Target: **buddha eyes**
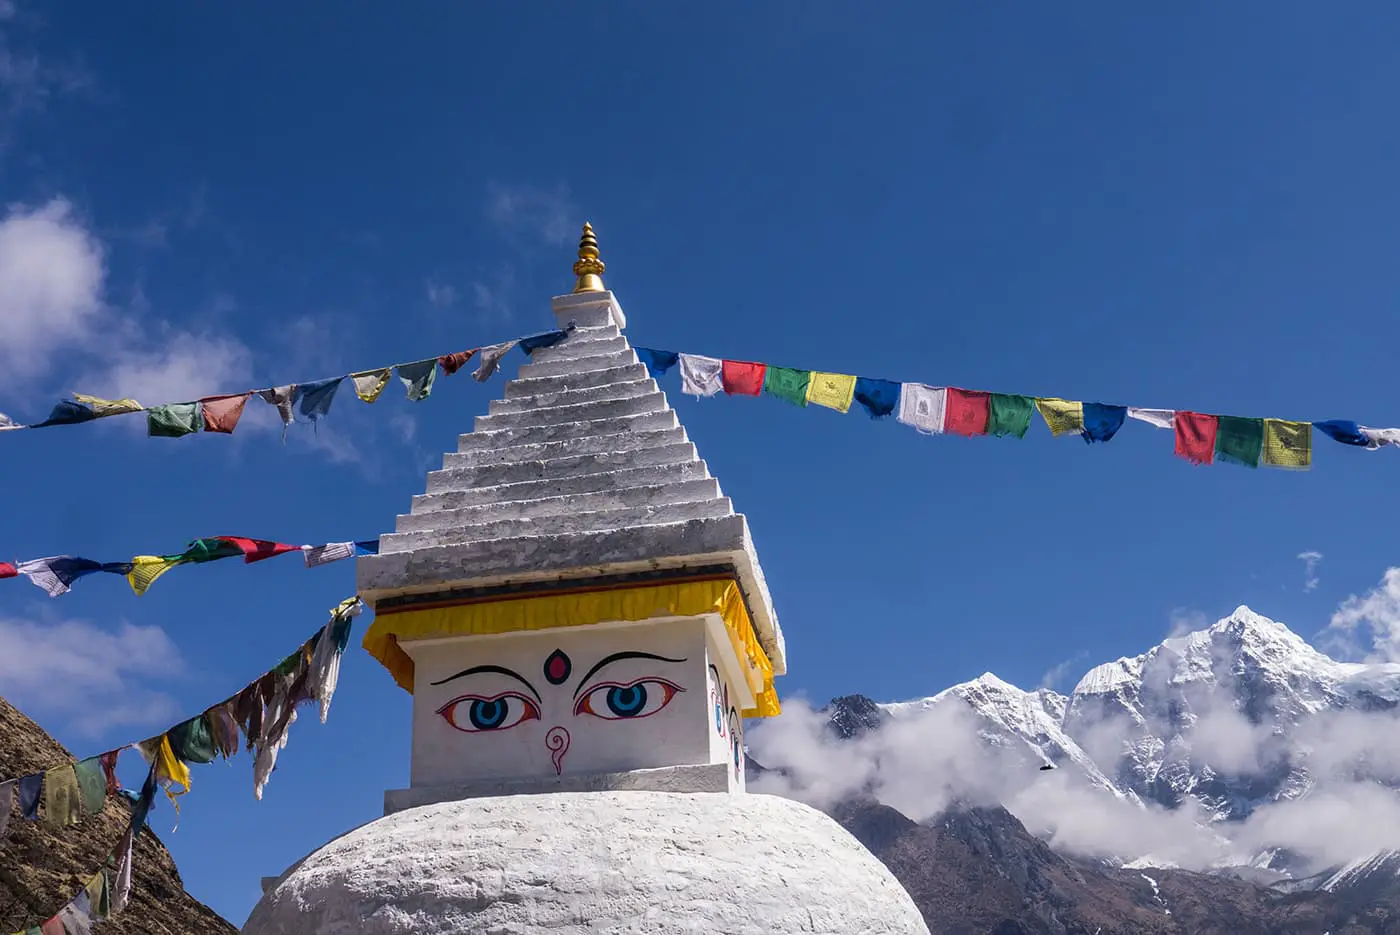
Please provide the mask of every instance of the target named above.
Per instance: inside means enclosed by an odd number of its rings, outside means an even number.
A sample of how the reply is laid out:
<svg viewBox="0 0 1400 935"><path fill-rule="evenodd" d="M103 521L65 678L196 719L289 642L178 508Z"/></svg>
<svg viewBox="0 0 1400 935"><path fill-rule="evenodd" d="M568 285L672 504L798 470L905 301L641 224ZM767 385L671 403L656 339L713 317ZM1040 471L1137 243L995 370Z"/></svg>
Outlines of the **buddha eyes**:
<svg viewBox="0 0 1400 935"><path fill-rule="evenodd" d="M685 690L667 680L656 678L646 678L628 684L604 683L589 689L576 702L574 712L575 716L585 714L610 720L635 719L657 713L669 704L676 694Z"/></svg>
<svg viewBox="0 0 1400 935"><path fill-rule="evenodd" d="M529 720L538 720L540 716L539 706L532 699L515 692L507 692L491 697L464 695L449 701L436 711L451 727L464 732L481 732L505 730Z"/></svg>

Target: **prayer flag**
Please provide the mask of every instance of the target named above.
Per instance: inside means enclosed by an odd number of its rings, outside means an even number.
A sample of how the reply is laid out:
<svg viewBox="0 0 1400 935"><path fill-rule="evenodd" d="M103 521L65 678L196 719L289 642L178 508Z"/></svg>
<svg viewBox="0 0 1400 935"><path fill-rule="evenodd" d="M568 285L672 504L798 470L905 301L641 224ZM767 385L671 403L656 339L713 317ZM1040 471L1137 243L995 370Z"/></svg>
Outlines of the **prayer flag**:
<svg viewBox="0 0 1400 935"><path fill-rule="evenodd" d="M116 766L119 758L120 750L114 750L100 755L98 759L102 767L106 783L106 792L110 795L115 795L121 791L120 783L115 773Z"/></svg>
<svg viewBox="0 0 1400 935"><path fill-rule="evenodd" d="M143 757L154 766L153 774L157 782L165 786L166 795L175 805L175 797L190 791L191 779L189 768L175 756L168 733L142 742L137 746ZM172 784L180 786L180 792L174 792L170 789Z"/></svg>
<svg viewBox="0 0 1400 935"><path fill-rule="evenodd" d="M1317 428L1337 442L1344 444L1362 447L1370 447L1370 441L1368 437L1362 433L1360 426L1355 421L1345 420L1327 420L1311 423Z"/></svg>
<svg viewBox="0 0 1400 935"><path fill-rule="evenodd" d="M73 766L80 792L82 808L86 815L95 815L101 812L105 804L107 793L107 782L100 759L95 757L76 762Z"/></svg>
<svg viewBox="0 0 1400 935"><path fill-rule="evenodd" d="M153 407L148 410L148 437L180 437L201 431L202 427L201 403L179 403Z"/></svg>
<svg viewBox="0 0 1400 935"><path fill-rule="evenodd" d="M710 397L722 391L722 360L711 357L681 353L679 357L683 392L698 397Z"/></svg>
<svg viewBox="0 0 1400 935"><path fill-rule="evenodd" d="M207 764L215 759L217 752L209 722L205 716L201 714L169 729L167 735L174 757L181 762L201 764Z"/></svg>
<svg viewBox="0 0 1400 935"><path fill-rule="evenodd" d="M806 406L808 387L811 377L811 371L768 366L765 373L764 394L776 396L798 406Z"/></svg>
<svg viewBox="0 0 1400 935"><path fill-rule="evenodd" d="M72 584L81 577L97 572L106 572L126 575L130 570L130 563L103 563L88 559L71 556L53 556L19 563L15 567L17 572L28 577L32 583L44 590L53 598L68 592Z"/></svg>
<svg viewBox="0 0 1400 935"><path fill-rule="evenodd" d="M41 772L20 778L17 783L17 787L21 817L27 820L37 820L40 800L45 774Z"/></svg>
<svg viewBox="0 0 1400 935"><path fill-rule="evenodd" d="M224 537L212 537L194 540L189 543L183 553L177 556L168 556L190 563L203 563L231 557L242 553L242 549L236 544L229 541Z"/></svg>
<svg viewBox="0 0 1400 935"><path fill-rule="evenodd" d="M209 397L200 400L201 416L205 431L227 434L233 433L240 419L250 395L246 394Z"/></svg>
<svg viewBox="0 0 1400 935"><path fill-rule="evenodd" d="M1036 398L1035 406L1055 438L1066 434L1084 432L1084 403L1077 401L1073 401L1057 398Z"/></svg>
<svg viewBox="0 0 1400 935"><path fill-rule="evenodd" d="M276 408L283 424L283 439L285 442L286 430L293 420L293 409L299 389L294 383L282 386L265 389L258 392L259 397Z"/></svg>
<svg viewBox="0 0 1400 935"><path fill-rule="evenodd" d="M438 358L438 362L443 371L448 375L452 375L459 371L480 349L473 349L445 355Z"/></svg>
<svg viewBox="0 0 1400 935"><path fill-rule="evenodd" d="M57 914L55 916L43 922L39 928L40 935L66 935L63 921Z"/></svg>
<svg viewBox="0 0 1400 935"><path fill-rule="evenodd" d="M350 375L357 397L367 403L374 403L388 383L392 374L391 367L379 370L368 371Z"/></svg>
<svg viewBox="0 0 1400 935"><path fill-rule="evenodd" d="M186 560L183 556L166 556L140 555L134 557L132 561L133 567L127 578L134 592L139 596L143 595L159 577L172 568Z"/></svg>
<svg viewBox="0 0 1400 935"><path fill-rule="evenodd" d="M1217 460L1257 469L1261 458L1264 436L1264 425L1262 419L1227 416L1218 416L1215 454Z"/></svg>
<svg viewBox="0 0 1400 935"><path fill-rule="evenodd" d="M952 387L946 389L946 405L944 425L945 432L969 436L986 435L990 414L990 394L982 391L970 391Z"/></svg>
<svg viewBox="0 0 1400 935"><path fill-rule="evenodd" d="M116 914L127 906L132 888L133 865L133 847L135 835L139 828L134 819L132 825L128 828L118 846L117 851L119 855L111 895L111 914Z"/></svg>
<svg viewBox="0 0 1400 935"><path fill-rule="evenodd" d="M987 434L999 437L1009 435L1023 438L1029 428L1033 410L1033 402L1031 398L1018 394L990 394L987 427Z"/></svg>
<svg viewBox="0 0 1400 935"><path fill-rule="evenodd" d="M1097 403L1085 403L1083 407L1084 429L1082 435L1086 442L1109 442L1121 428L1124 423L1127 412L1127 407Z"/></svg>
<svg viewBox="0 0 1400 935"><path fill-rule="evenodd" d="M480 352L481 358L477 368L473 373L473 378L479 382L484 382L496 373L504 356L515 347L518 341L513 340L482 348Z"/></svg>
<svg viewBox="0 0 1400 935"><path fill-rule="evenodd" d="M871 378L861 377L856 380L854 391L854 400L863 406L873 420L890 415L899 404L901 387L897 382Z"/></svg>
<svg viewBox="0 0 1400 935"><path fill-rule="evenodd" d="M349 558L355 554L356 542L339 542L312 546L302 546L303 555L306 567L314 567Z"/></svg>
<svg viewBox="0 0 1400 935"><path fill-rule="evenodd" d="M91 935L93 922L87 894L85 888L66 906L61 910L58 917L61 923L64 935Z"/></svg>
<svg viewBox="0 0 1400 935"><path fill-rule="evenodd" d="M519 341L519 345L524 352L531 355L537 350L555 345L564 339L576 326L572 321L569 327L565 329L546 332L524 338Z"/></svg>
<svg viewBox="0 0 1400 935"><path fill-rule="evenodd" d="M1128 407L1126 411L1127 417L1150 424L1158 428L1169 429L1174 428L1175 411L1171 410Z"/></svg>
<svg viewBox="0 0 1400 935"><path fill-rule="evenodd" d="M901 386L900 405L897 420L927 434L941 434L944 430L946 414L947 392L945 388L913 383L906 383Z"/></svg>
<svg viewBox="0 0 1400 935"><path fill-rule="evenodd" d="M117 400L110 400L74 392L73 399L78 403L91 409L96 417L103 417L140 411L144 409L142 405L133 399L125 398Z"/></svg>
<svg viewBox="0 0 1400 935"><path fill-rule="evenodd" d="M379 542L376 538L375 540L367 540L357 541L354 543L356 554L361 555L375 555L379 554Z"/></svg>
<svg viewBox="0 0 1400 935"><path fill-rule="evenodd" d="M1264 419L1263 463L1269 466L1300 470L1309 469L1311 462L1311 436L1312 424L1308 422L1298 422L1273 419Z"/></svg>
<svg viewBox="0 0 1400 935"><path fill-rule="evenodd" d="M13 430L28 427L16 422L12 419L3 413L0 413L0 431Z"/></svg>
<svg viewBox="0 0 1400 935"><path fill-rule="evenodd" d="M437 362L434 358L398 365L396 369L401 382L405 385L409 401L419 401L427 399L430 395L437 371Z"/></svg>
<svg viewBox="0 0 1400 935"><path fill-rule="evenodd" d="M82 817L82 805L81 792L75 771L71 763L45 771L44 777L44 801L42 823L49 828L60 828L79 823Z"/></svg>
<svg viewBox="0 0 1400 935"><path fill-rule="evenodd" d="M1212 464L1215 456L1218 427L1217 416L1187 411L1175 411L1173 421L1175 433L1175 454L1195 464L1204 465Z"/></svg>
<svg viewBox="0 0 1400 935"><path fill-rule="evenodd" d="M241 537L226 536L214 538L230 544L245 556L245 563L251 563L263 560L286 553L299 550L299 546L267 540L255 539Z"/></svg>
<svg viewBox="0 0 1400 935"><path fill-rule="evenodd" d="M69 425L78 424L96 419L97 415L91 408L71 400L63 400L56 404L46 420L33 426L37 428L58 425Z"/></svg>
<svg viewBox="0 0 1400 935"><path fill-rule="evenodd" d="M678 361L679 356L676 352L639 347L634 349L638 358L647 368L649 373L654 379L658 379L670 370Z"/></svg>
<svg viewBox="0 0 1400 935"><path fill-rule="evenodd" d="M1392 428L1379 429L1360 426L1360 431L1368 440L1368 448L1375 450L1387 444L1391 445L1400 446L1400 429Z"/></svg>
<svg viewBox="0 0 1400 935"><path fill-rule="evenodd" d="M766 364L740 361L723 360L722 364L721 381L725 393L732 395L748 395L757 396L762 393L766 368Z"/></svg>
<svg viewBox="0 0 1400 935"><path fill-rule="evenodd" d="M855 376L823 372L812 372L808 383L807 398L808 402L844 413L848 412L853 399L856 380Z"/></svg>
<svg viewBox="0 0 1400 935"><path fill-rule="evenodd" d="M111 915L110 892L109 880L105 868L90 879L85 889L89 901L93 920L100 921L107 919Z"/></svg>
<svg viewBox="0 0 1400 935"><path fill-rule="evenodd" d="M300 386L299 407L301 415L314 423L328 415L335 395L344 378L336 377Z"/></svg>
<svg viewBox="0 0 1400 935"><path fill-rule="evenodd" d="M6 562L0 562L0 579L15 577L19 574L18 570L13 564Z"/></svg>

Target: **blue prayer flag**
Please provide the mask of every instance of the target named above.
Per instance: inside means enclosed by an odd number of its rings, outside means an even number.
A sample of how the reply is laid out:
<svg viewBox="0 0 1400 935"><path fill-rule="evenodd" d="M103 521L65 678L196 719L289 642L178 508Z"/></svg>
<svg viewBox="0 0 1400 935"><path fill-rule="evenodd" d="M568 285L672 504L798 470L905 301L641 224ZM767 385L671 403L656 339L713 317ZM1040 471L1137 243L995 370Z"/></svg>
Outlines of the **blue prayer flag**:
<svg viewBox="0 0 1400 935"><path fill-rule="evenodd" d="M677 352L638 347L634 349L641 362L645 364L650 374L654 379L658 379L677 364L679 355Z"/></svg>
<svg viewBox="0 0 1400 935"><path fill-rule="evenodd" d="M31 428L46 427L56 425L68 425L79 424L96 419L96 414L92 408L72 400L62 400L55 406L46 420L31 426Z"/></svg>
<svg viewBox="0 0 1400 935"><path fill-rule="evenodd" d="M1082 406L1083 429L1081 435L1087 443L1098 442L1106 442L1111 440L1124 423L1127 412L1127 407L1085 402Z"/></svg>
<svg viewBox="0 0 1400 935"><path fill-rule="evenodd" d="M853 398L862 405L874 420L891 414L897 406L900 398L901 384L885 380L862 377L857 377Z"/></svg>
<svg viewBox="0 0 1400 935"><path fill-rule="evenodd" d="M1358 423L1348 420L1327 420L1312 423L1315 427L1339 443L1362 447L1369 447L1373 444L1371 440L1361 432Z"/></svg>

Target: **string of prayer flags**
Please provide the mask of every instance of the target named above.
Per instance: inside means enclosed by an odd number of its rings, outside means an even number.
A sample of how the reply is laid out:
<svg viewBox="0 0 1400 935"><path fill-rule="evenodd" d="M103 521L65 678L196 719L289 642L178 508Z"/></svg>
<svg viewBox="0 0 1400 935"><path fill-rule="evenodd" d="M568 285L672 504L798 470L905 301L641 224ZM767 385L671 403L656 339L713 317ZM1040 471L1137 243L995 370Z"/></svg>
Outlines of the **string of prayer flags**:
<svg viewBox="0 0 1400 935"><path fill-rule="evenodd" d="M172 568L184 564L198 564L242 555L246 565L293 552L302 553L306 568L316 567L356 556L378 554L378 540L356 540L309 545L297 545L270 540L235 536L219 536L192 540L181 553L164 555L138 555L125 562L102 562L70 555L60 555L12 563L0 562L0 579L24 576L53 598L69 592L76 581L88 575L101 572L124 576L137 596L144 594L156 580Z"/></svg>
<svg viewBox="0 0 1400 935"><path fill-rule="evenodd" d="M132 888L134 841L154 806L156 789L163 787L179 815L177 797L188 793L192 782L189 764L207 764L218 756L233 757L241 745L240 728L246 728L247 748L254 752L255 797L260 798L301 703L317 704L324 724L337 685L341 658L348 644L353 620L364 608L357 595L340 602L330 613L330 620L280 663L233 696L151 738L91 758L0 783L0 840L6 831L14 798L19 795L21 817L59 830L101 812L109 795L121 793L114 770L119 751L134 746L150 766L140 794L122 793L133 799L131 818L115 847L63 908L33 931L70 935L89 932L93 924L114 916L128 905ZM234 710L242 711L242 721L234 717Z"/></svg>

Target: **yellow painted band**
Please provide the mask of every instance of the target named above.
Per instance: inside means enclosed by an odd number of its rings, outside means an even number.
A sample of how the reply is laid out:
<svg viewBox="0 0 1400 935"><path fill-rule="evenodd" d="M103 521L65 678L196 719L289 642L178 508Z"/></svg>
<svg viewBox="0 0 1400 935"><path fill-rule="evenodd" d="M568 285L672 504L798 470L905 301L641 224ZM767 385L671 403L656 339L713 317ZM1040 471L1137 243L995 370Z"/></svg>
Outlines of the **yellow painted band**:
<svg viewBox="0 0 1400 935"><path fill-rule="evenodd" d="M363 647L390 672L399 686L412 694L414 685L414 662L399 644L406 641L468 635L489 635L620 621L633 622L662 617L719 614L757 700L754 708L743 711L744 717L766 717L780 714L780 705L773 684L773 667L755 634L740 588L733 580L723 579L551 594L512 596L467 603L392 611L376 615L363 640Z"/></svg>

